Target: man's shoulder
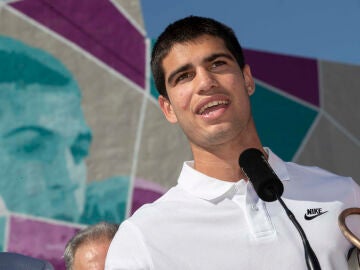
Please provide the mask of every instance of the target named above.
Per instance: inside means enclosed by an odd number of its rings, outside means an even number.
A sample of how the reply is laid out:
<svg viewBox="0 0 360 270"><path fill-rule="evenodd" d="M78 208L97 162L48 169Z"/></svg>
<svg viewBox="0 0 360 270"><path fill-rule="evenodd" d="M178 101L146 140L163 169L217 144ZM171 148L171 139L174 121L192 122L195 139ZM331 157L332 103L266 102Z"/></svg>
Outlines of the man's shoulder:
<svg viewBox="0 0 360 270"><path fill-rule="evenodd" d="M299 200L312 201L326 201L353 202L354 206L358 204L358 195L360 191L359 186L351 177L342 176L319 167L313 166L305 166L290 162L285 163L289 174L289 182L286 183L285 190L286 196L299 199Z"/></svg>
<svg viewBox="0 0 360 270"><path fill-rule="evenodd" d="M294 162L286 162L287 169L288 169L291 174L306 176L309 175L319 178L329 179L330 178L342 180L349 179L352 177L343 176L334 172L332 172L326 169L316 166L312 166L299 164Z"/></svg>
<svg viewBox="0 0 360 270"><path fill-rule="evenodd" d="M334 190L346 190L351 192L351 190L358 189L358 185L351 177L338 174L316 166L310 166L302 165L295 163L291 162L287 162L286 164L291 182L295 181L297 186L308 186L315 190L317 188L321 189Z"/></svg>
<svg viewBox="0 0 360 270"><path fill-rule="evenodd" d="M177 185L169 190L157 200L151 203L142 206L127 220L139 227L145 227L149 224L153 224L158 223L165 222L170 225L172 221L181 217L183 209L189 208L194 205L196 198L190 195L179 186Z"/></svg>

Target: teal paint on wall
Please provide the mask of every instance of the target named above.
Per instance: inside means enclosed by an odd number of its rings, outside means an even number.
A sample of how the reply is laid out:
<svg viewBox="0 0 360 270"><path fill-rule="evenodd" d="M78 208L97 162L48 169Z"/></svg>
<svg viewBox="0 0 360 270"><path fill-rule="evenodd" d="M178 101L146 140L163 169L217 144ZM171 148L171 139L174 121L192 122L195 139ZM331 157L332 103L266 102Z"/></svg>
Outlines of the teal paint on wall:
<svg viewBox="0 0 360 270"><path fill-rule="evenodd" d="M71 74L63 64L57 59L45 51L38 48L32 47L16 39L6 36L0 35L0 83L17 83L21 86L27 86L33 84L56 86L63 86L68 91L73 93L80 94L78 87ZM53 89L55 92L57 89ZM64 91L62 88L60 91Z"/></svg>
<svg viewBox="0 0 360 270"><path fill-rule="evenodd" d="M4 251L5 245L5 235L6 221L6 217L0 217L0 252L3 251Z"/></svg>
<svg viewBox="0 0 360 270"><path fill-rule="evenodd" d="M159 94L156 88L154 78L151 71L150 72L150 92L152 96L156 99L158 98ZM151 39L151 52L153 47L155 42L156 42L156 39Z"/></svg>
<svg viewBox="0 0 360 270"><path fill-rule="evenodd" d="M109 222L118 223L122 222L126 215L127 203L127 199L129 192L129 188L130 178L127 176L117 176L101 181L93 181L87 185L86 199L86 203L83 215L80 222L87 224L93 224L105 220Z"/></svg>
<svg viewBox="0 0 360 270"><path fill-rule="evenodd" d="M0 36L0 168L0 194L8 210L32 215L77 222L83 210L85 202L86 174L86 167L84 159L88 154L91 138L91 132L85 121L81 107L81 94L76 81L72 75L60 61L48 53L40 49L32 47L18 40L4 36Z"/></svg>
<svg viewBox="0 0 360 270"><path fill-rule="evenodd" d="M20 41L0 35L0 168L0 195L9 211L55 219L92 224L103 220L119 223L126 217L126 207L129 185L129 177L117 177L97 182L86 184L86 170L85 159L88 155L92 138L91 131L87 125L81 107L81 92L73 76L61 62L51 55L40 49L32 47Z"/></svg>
<svg viewBox="0 0 360 270"><path fill-rule="evenodd" d="M67 78L61 74L53 70L37 60L23 52L20 53L11 51L8 52L0 51L0 60L0 83L2 83L18 81L26 85L33 83L36 83L48 85L65 85L69 82L69 78ZM12 46L11 42L9 45Z"/></svg>
<svg viewBox="0 0 360 270"><path fill-rule="evenodd" d="M152 96L156 99L159 97L159 94L156 88L153 76L151 74L150 81L150 92Z"/></svg>
<svg viewBox="0 0 360 270"><path fill-rule="evenodd" d="M254 119L261 139L264 146L268 146L283 159L289 161L293 158L307 132L314 120L317 114L315 110L298 103L269 90L262 86L256 84L256 89L255 94L251 97L251 101Z"/></svg>

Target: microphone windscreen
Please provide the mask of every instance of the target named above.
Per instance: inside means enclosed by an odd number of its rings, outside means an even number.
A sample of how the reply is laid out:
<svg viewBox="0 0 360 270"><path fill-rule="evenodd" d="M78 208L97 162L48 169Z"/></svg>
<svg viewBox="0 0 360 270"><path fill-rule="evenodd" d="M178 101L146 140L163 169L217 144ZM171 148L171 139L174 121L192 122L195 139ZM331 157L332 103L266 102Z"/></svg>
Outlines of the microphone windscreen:
<svg viewBox="0 0 360 270"><path fill-rule="evenodd" d="M272 169L266 159L266 158L260 150L254 148L250 148L242 152L239 159L239 164L241 168L251 182L256 192L260 198L264 201L272 202L282 195L284 188L282 183L278 177Z"/></svg>

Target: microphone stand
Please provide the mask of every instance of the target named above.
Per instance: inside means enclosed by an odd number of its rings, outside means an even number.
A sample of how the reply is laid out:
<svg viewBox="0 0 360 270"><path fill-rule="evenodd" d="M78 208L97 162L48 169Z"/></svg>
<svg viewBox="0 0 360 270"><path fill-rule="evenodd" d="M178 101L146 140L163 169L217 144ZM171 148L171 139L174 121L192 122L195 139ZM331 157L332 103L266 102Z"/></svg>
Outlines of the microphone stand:
<svg viewBox="0 0 360 270"><path fill-rule="evenodd" d="M277 200L278 200L284 209L287 215L292 222L294 224L300 235L303 243L305 255L305 259L307 267L308 270L321 270L321 268L318 260L316 256L316 255L311 247L309 242L301 226L296 219L293 213L290 211L281 198L277 193L278 192L274 192L276 195Z"/></svg>

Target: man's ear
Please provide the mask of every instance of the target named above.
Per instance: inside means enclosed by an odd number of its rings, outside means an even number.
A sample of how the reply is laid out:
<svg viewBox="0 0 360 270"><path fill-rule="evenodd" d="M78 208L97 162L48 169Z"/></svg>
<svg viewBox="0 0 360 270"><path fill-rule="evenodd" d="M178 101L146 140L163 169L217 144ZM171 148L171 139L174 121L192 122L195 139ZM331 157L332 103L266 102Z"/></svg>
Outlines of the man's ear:
<svg viewBox="0 0 360 270"><path fill-rule="evenodd" d="M177 122L177 118L173 109L170 101L168 98L161 95L158 97L158 101L161 109L163 113L167 120L171 123L175 123Z"/></svg>
<svg viewBox="0 0 360 270"><path fill-rule="evenodd" d="M243 69L243 74L245 82L246 90L249 96L251 96L255 91L255 83L251 73L251 70L249 65L245 65Z"/></svg>

